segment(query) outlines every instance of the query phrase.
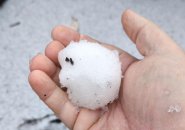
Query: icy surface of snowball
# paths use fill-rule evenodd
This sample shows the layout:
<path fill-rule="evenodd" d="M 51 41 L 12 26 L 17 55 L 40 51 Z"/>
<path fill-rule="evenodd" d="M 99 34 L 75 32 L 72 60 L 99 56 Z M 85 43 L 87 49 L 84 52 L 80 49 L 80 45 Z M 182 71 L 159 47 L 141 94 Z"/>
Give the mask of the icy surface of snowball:
<path fill-rule="evenodd" d="M 60 63 L 62 67 L 60 74 L 59 73 L 60 82 L 63 87 L 67 87 L 68 96 L 72 103 L 77 106 L 91 109 L 95 109 L 103 107 L 109 103 L 114 101 L 118 96 L 121 80 L 121 64 L 119 60 L 119 56 L 117 51 L 109 50 L 102 46 L 97 43 L 93 43 L 83 40 L 79 42 L 71 42 L 66 48 L 59 52 L 58 58 Z"/>

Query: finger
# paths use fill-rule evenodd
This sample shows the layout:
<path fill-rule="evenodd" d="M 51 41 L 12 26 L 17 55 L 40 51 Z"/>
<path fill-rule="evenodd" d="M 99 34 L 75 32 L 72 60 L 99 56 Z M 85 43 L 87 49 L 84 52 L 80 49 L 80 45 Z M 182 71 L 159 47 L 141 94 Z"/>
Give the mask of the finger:
<path fill-rule="evenodd" d="M 105 47 L 112 50 L 117 50 L 119 53 L 119 55 L 121 63 L 122 74 L 124 75 L 125 72 L 130 65 L 131 64 L 136 61 L 139 60 L 128 53 L 119 48 L 116 47 L 112 45 L 103 43 L 96 40 L 90 37 L 85 35 L 81 35 L 80 38 L 82 40 L 87 40 L 92 42 L 96 42 L 99 43 Z"/>
<path fill-rule="evenodd" d="M 88 130 L 92 125 L 98 121 L 101 115 L 101 111 L 99 110 L 95 110 L 81 109 L 81 110 L 76 121 L 73 129 L 76 130 Z"/>
<path fill-rule="evenodd" d="M 171 45 L 172 46 L 175 46 L 174 42 L 167 36 L 168 35 L 159 29 L 161 28 L 158 27 L 150 21 L 141 16 L 130 10 L 128 10 L 124 12 L 122 16 L 122 21 L 123 27 L 125 31 L 130 38 L 135 44 L 136 42 L 136 46 L 141 54 L 145 56 L 148 55 L 150 55 L 154 53 L 162 52 L 169 49 Z"/>
<path fill-rule="evenodd" d="M 56 65 L 52 62 L 49 58 L 42 54 L 39 54 L 37 55 L 33 58 L 32 59 L 30 62 L 30 71 L 36 70 L 40 70 L 45 72 L 45 73 L 51 77 L 54 75 L 57 69 Z"/>
<path fill-rule="evenodd" d="M 47 74 L 39 70 L 35 70 L 31 72 L 29 76 L 29 82 L 33 89 L 41 99 L 42 100 L 46 103 L 49 108 L 53 110 L 57 116 L 61 119 L 64 124 L 70 128 L 73 128 L 74 123 L 76 120 L 78 113 L 78 109 L 71 104 L 68 99 L 66 93 L 61 90 L 51 79 Z"/>
<path fill-rule="evenodd" d="M 133 63 L 137 61 L 138 61 L 138 59 L 129 54 L 125 52 L 122 52 L 119 57 L 120 59 L 121 65 L 122 75 L 124 75 L 129 66 Z"/>
<path fill-rule="evenodd" d="M 31 60 L 30 65 L 30 70 L 32 71 L 36 70 L 40 70 L 44 72 L 51 77 L 56 84 L 60 86 L 59 80 L 59 76 L 60 68 L 58 67 L 47 57 L 44 55 L 40 54 L 36 56 Z"/>
<path fill-rule="evenodd" d="M 63 48 L 64 49 L 63 43 L 62 45 L 61 43 L 57 41 L 53 41 L 51 42 L 47 45 L 47 46 L 45 50 L 45 55 L 58 66 L 59 66 L 58 57 L 59 50 L 60 52 Z"/>
<path fill-rule="evenodd" d="M 107 48 L 111 50 L 117 50 L 119 53 L 120 55 L 123 51 L 123 50 L 119 48 L 109 44 L 104 43 L 94 39 L 94 38 L 91 37 L 86 35 L 80 35 L 80 40 L 86 40 L 90 42 L 94 42 L 98 43 Z"/>
<path fill-rule="evenodd" d="M 71 41 L 79 41 L 80 35 L 79 33 L 72 29 L 68 27 L 64 26 L 58 26 L 54 28 L 52 32 L 52 36 L 53 40 L 59 41 L 60 42 L 65 46 L 67 46 L 70 42 Z"/>

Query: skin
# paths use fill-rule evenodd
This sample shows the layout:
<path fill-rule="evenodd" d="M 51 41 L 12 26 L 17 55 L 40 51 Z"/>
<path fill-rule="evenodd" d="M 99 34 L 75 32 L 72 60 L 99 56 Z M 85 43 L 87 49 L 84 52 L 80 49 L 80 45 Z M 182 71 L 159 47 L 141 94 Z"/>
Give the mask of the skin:
<path fill-rule="evenodd" d="M 52 34 L 53 41 L 49 43 L 45 50 L 45 54 L 37 54 L 30 62 L 30 67 L 29 82 L 33 89 L 45 103 L 62 121 L 68 128 L 75 130 L 185 130 L 185 57 L 184 53 L 167 34 L 162 31 L 154 24 L 150 21 L 137 14 L 131 10 L 126 10 L 122 16 L 122 22 L 124 30 L 130 39 L 135 43 L 138 50 L 144 57 L 143 59 L 139 60 L 122 50 L 113 46 L 99 42 L 102 45 L 110 49 L 117 49 L 120 55 L 120 59 L 122 63 L 122 72 L 124 76 L 120 90 L 119 99 L 108 106 L 109 110 L 105 112 L 98 110 L 94 111 L 82 108 L 80 110 L 73 106 L 68 99 L 66 94 L 63 90 L 59 88 L 59 82 L 58 75 L 60 68 L 57 58 L 58 52 L 67 46 L 71 40 L 78 41 L 81 39 L 85 39 L 91 41 L 96 41 L 88 36 L 82 35 L 67 27 L 63 26 L 58 26 L 53 29 Z"/>

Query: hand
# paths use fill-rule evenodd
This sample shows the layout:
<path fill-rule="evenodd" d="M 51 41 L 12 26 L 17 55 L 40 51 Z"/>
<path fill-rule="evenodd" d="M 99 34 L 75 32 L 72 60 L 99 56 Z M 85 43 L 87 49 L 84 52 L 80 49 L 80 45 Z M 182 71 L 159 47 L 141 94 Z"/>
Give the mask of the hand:
<path fill-rule="evenodd" d="M 65 92 L 59 87 L 59 81 L 58 76 L 60 68 L 57 58 L 58 52 L 67 46 L 71 40 L 78 41 L 84 39 L 91 41 L 95 41 L 95 40 L 87 36 L 78 33 L 71 29 L 64 26 L 59 26 L 54 29 L 52 33 L 53 42 L 49 43 L 45 50 L 45 55 L 40 54 L 31 59 L 29 81 L 31 86 L 38 95 L 70 129 L 79 130 L 156 130 L 185 130 L 185 56 L 183 51 L 176 45 L 172 39 L 171 39 L 154 24 L 130 10 L 124 12 L 122 18 L 122 22 L 124 29 L 131 40 L 135 43 L 138 50 L 144 57 L 142 60 L 139 60 L 120 49 L 110 45 L 99 42 L 102 45 L 110 49 L 117 49 L 120 54 L 120 59 L 122 63 L 122 70 L 124 77 L 122 81 L 119 98 L 118 100 L 108 106 L 109 110 L 102 114 L 101 110 L 96 110 L 94 111 L 82 108 L 80 111 L 70 103 Z"/>

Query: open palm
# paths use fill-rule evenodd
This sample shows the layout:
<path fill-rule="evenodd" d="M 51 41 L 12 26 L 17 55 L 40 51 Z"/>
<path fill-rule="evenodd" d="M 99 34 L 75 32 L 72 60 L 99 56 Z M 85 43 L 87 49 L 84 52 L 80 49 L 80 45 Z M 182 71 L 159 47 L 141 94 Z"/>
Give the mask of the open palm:
<path fill-rule="evenodd" d="M 49 43 L 45 50 L 45 55 L 39 54 L 32 59 L 30 63 L 30 70 L 29 81 L 33 89 L 38 95 L 55 113 L 62 121 L 67 126 L 71 129 L 78 130 L 150 130 L 164 127 L 166 126 L 160 124 L 162 116 L 155 109 L 156 105 L 158 105 L 158 109 L 167 109 L 163 102 L 158 103 L 157 97 L 160 96 L 160 92 L 153 89 L 146 88 L 152 83 L 156 82 L 163 83 L 163 76 L 166 72 L 155 71 L 161 69 L 160 65 L 168 62 L 166 54 L 173 51 L 168 48 L 172 47 L 177 53 L 180 60 L 183 55 L 180 50 L 166 34 L 161 31 L 157 26 L 130 10 L 127 10 L 122 17 L 123 26 L 127 34 L 136 45 L 139 51 L 145 57 L 142 61 L 137 59 L 120 49 L 113 46 L 96 41 L 97 42 L 110 49 L 115 49 L 119 51 L 120 57 L 122 64 L 122 71 L 124 78 L 121 85 L 119 97 L 116 101 L 108 105 L 108 111 L 103 112 L 99 109 L 94 111 L 82 108 L 80 110 L 72 105 L 68 99 L 66 93 L 60 88 L 58 75 L 61 68 L 58 62 L 58 52 L 67 46 L 72 40 L 77 41 L 84 39 L 91 41 L 95 41 L 95 40 L 87 36 L 82 35 L 67 27 L 61 26 L 56 27 L 52 32 L 53 41 Z M 168 95 L 171 91 L 164 87 L 165 94 Z M 156 50 L 157 42 L 161 44 L 161 49 Z M 163 61 L 159 54 L 164 55 Z M 158 64 L 154 64 L 156 60 L 159 60 Z M 165 47 L 167 42 L 169 47 Z M 171 66 L 170 70 L 175 66 Z M 162 77 L 157 78 L 158 75 Z"/>

